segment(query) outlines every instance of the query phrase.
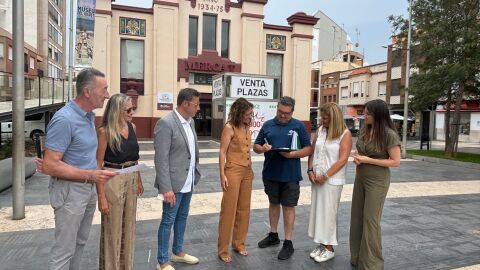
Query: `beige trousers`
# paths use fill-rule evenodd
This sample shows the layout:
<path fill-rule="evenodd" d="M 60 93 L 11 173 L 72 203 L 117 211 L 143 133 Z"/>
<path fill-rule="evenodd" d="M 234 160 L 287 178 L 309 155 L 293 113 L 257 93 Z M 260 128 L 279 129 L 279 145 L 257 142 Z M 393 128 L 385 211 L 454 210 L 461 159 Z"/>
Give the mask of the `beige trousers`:
<path fill-rule="evenodd" d="M 250 215 L 250 207 L 252 187 L 253 173 L 251 166 L 242 166 L 234 164 L 228 164 L 225 169 L 225 173 L 228 180 L 228 187 L 226 191 L 223 191 L 219 222 L 218 249 L 218 255 L 222 257 L 229 255 L 229 244 L 231 243 L 234 249 L 239 250 L 245 250 L 245 242 L 248 231 Z"/>
<path fill-rule="evenodd" d="M 136 216 L 137 194 L 137 186 L 138 172 L 121 174 L 110 179 L 105 185 L 105 193 L 109 208 L 109 214 L 102 214 L 101 225 L 100 252 L 99 270 L 129 270 L 133 268 Z"/>

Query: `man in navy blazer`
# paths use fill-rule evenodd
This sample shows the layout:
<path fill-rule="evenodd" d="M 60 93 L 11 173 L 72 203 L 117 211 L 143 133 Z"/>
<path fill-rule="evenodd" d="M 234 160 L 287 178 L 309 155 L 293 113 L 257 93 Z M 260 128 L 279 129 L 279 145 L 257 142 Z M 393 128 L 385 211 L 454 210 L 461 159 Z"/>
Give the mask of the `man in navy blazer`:
<path fill-rule="evenodd" d="M 176 109 L 158 121 L 154 130 L 155 138 L 154 142 L 155 154 L 154 158 L 156 173 L 155 186 L 158 190 L 159 197 L 163 199 L 163 206 L 162 217 L 158 232 L 158 239 L 157 270 L 174 270 L 169 261 L 195 264 L 199 262 L 197 258 L 184 252 L 183 247 L 183 241 L 192 193 L 201 176 L 198 169 L 199 163 L 199 151 L 193 118 L 199 109 L 199 100 L 200 94 L 197 90 L 190 88 L 184 88 L 178 93 Z M 174 227 L 172 254 L 171 260 L 169 256 L 169 242 L 172 226 Z"/>

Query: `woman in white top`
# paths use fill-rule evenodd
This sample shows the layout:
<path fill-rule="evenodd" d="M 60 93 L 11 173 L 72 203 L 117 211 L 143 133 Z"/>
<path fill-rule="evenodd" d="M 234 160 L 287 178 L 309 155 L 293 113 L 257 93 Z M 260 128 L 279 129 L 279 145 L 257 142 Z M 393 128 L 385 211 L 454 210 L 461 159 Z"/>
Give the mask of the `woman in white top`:
<path fill-rule="evenodd" d="M 308 159 L 308 167 L 307 174 L 312 184 L 311 191 L 311 207 L 309 223 L 308 234 L 318 246 L 310 253 L 310 257 L 317 262 L 323 262 L 331 259 L 335 256 L 333 246 L 338 245 L 337 236 L 337 213 L 342 190 L 346 177 L 346 166 L 352 145 L 352 137 L 343 119 L 343 115 L 339 106 L 335 103 L 327 103 L 322 106 L 320 110 L 321 116 L 321 125 L 312 144 L 314 148 Z"/>

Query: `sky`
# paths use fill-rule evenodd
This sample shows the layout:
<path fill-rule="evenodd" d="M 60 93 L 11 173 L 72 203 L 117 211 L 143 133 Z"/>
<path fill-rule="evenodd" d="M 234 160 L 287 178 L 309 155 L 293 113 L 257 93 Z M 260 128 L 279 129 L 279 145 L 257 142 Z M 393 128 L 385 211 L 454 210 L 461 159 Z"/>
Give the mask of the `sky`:
<path fill-rule="evenodd" d="M 286 18 L 295 13 L 300 11 L 312 15 L 319 9 L 328 16 L 340 26 L 344 25 L 344 29 L 348 34 L 353 43 L 359 42 L 358 52 L 364 53 L 365 59 L 368 64 L 375 64 L 387 61 L 387 50 L 381 47 L 391 43 L 390 38 L 392 34 L 391 26 L 386 19 L 390 15 L 407 15 L 408 0 L 269 0 L 265 7 L 264 12 L 265 17 L 264 22 L 269 24 L 288 25 Z M 116 0 L 115 4 L 143 7 L 151 7 L 152 0 Z M 359 36 L 355 33 L 358 28 Z"/>

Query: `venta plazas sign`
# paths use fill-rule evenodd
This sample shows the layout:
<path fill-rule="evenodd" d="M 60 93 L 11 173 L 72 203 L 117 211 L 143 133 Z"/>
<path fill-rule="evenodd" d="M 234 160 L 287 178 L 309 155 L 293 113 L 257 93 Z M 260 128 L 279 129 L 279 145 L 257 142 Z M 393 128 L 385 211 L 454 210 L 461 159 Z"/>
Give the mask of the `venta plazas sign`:
<path fill-rule="evenodd" d="M 254 77 L 232 76 L 231 79 L 230 93 L 230 97 L 243 97 L 249 99 L 273 99 L 274 89 L 274 79 L 268 78 Z"/>

